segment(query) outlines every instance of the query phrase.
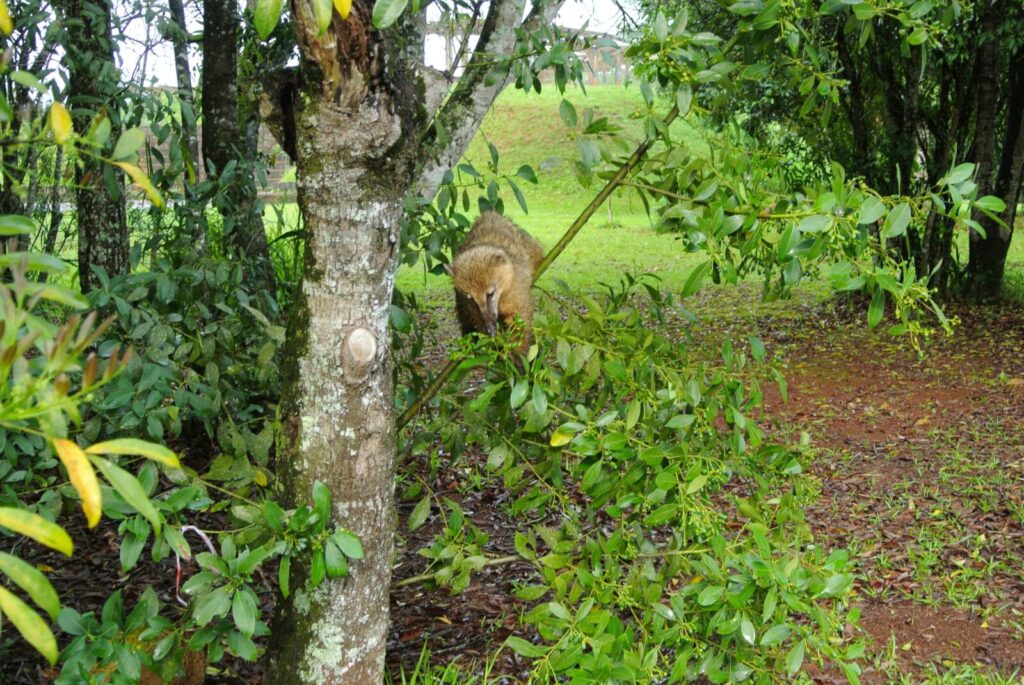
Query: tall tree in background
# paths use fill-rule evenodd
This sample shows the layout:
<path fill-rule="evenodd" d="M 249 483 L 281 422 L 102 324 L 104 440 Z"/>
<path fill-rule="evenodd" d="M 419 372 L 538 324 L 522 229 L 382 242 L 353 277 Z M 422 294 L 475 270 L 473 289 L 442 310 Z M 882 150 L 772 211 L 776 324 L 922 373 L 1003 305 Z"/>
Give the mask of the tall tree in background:
<path fill-rule="evenodd" d="M 115 44 L 111 34 L 111 6 L 108 0 L 57 0 L 54 4 L 63 25 L 65 50 L 63 62 L 68 72 L 68 101 L 71 105 L 75 130 L 82 135 L 89 129 L 97 112 L 105 112 L 112 124 L 112 139 L 116 139 L 119 122 L 117 99 L 118 73 L 114 63 Z M 109 165 L 87 156 L 81 156 L 76 166 L 75 183 L 78 235 L 78 262 L 80 287 L 84 293 L 90 290 L 98 283 L 91 267 L 98 266 L 112 276 L 127 273 L 129 266 L 129 246 L 125 212 L 125 195 L 121 173 Z"/>
<path fill-rule="evenodd" d="M 225 248 L 253 260 L 257 280 L 272 293 L 274 289 L 273 271 L 252 169 L 258 152 L 244 132 L 249 122 L 240 122 L 238 56 L 240 48 L 240 17 L 238 3 L 233 0 L 203 0 L 203 44 L 202 99 L 203 124 L 202 151 L 207 170 L 211 169 L 225 187 L 224 201 L 217 206 L 224 220 Z M 256 114 L 247 107 L 248 119 L 253 120 Z M 233 173 L 228 168 L 233 160 L 236 164 Z"/>
<path fill-rule="evenodd" d="M 363 541 L 365 557 L 350 566 L 351 576 L 343 581 L 326 581 L 311 593 L 296 582 L 292 597 L 280 603 L 270 650 L 268 681 L 276 683 L 378 683 L 382 680 L 393 552 L 395 435 L 389 314 L 399 254 L 403 200 L 415 193 L 432 198 L 445 172 L 462 153 L 490 105 L 506 83 L 519 27 L 534 32 L 550 24 L 562 0 L 535 1 L 523 21 L 525 6 L 520 0 L 492 0 L 477 32 L 479 36 L 471 63 L 442 105 L 449 83 L 436 80 L 418 61 L 422 53 L 422 23 L 405 16 L 384 31 L 373 27 L 371 1 L 355 0 L 347 17 L 315 15 L 309 3 L 297 1 L 291 5 L 301 57 L 301 84 L 283 77 L 270 80 L 283 88 L 267 94 L 264 107 L 281 143 L 297 163 L 298 198 L 306 233 L 305 274 L 293 309 L 289 332 L 292 358 L 285 382 L 285 432 L 278 459 L 278 473 L 293 504 L 305 499 L 317 480 L 331 489 L 336 523 L 355 531 Z"/>

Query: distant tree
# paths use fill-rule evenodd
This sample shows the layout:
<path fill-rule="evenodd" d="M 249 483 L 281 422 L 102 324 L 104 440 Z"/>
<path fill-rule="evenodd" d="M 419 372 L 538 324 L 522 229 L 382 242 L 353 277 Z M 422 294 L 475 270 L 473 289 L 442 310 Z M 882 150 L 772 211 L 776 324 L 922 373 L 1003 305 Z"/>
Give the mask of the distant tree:
<path fill-rule="evenodd" d="M 106 0 L 57 0 L 54 4 L 62 25 L 63 62 L 68 72 L 68 101 L 72 110 L 75 131 L 84 136 L 93 125 L 95 116 L 102 114 L 111 122 L 111 139 L 117 139 L 120 126 L 118 83 L 118 71 L 114 62 L 116 47 L 111 35 L 111 4 Z M 128 252 L 129 248 L 122 174 L 113 167 L 92 157 L 80 156 L 75 167 L 75 186 L 77 215 L 79 284 L 83 292 L 91 290 L 98 282 L 91 268 L 96 265 L 112 276 L 127 273 L 129 266 Z"/>
<path fill-rule="evenodd" d="M 238 3 L 233 0 L 204 0 L 202 91 L 203 130 L 202 141 L 203 158 L 207 168 L 223 185 L 222 201 L 216 204 L 224 220 L 225 251 L 253 259 L 256 279 L 270 292 L 274 292 L 274 278 L 253 167 L 258 157 L 255 137 L 248 132 L 258 127 L 257 113 L 249 106 L 241 114 L 239 107 L 240 90 L 238 58 L 241 47 L 241 18 Z"/>

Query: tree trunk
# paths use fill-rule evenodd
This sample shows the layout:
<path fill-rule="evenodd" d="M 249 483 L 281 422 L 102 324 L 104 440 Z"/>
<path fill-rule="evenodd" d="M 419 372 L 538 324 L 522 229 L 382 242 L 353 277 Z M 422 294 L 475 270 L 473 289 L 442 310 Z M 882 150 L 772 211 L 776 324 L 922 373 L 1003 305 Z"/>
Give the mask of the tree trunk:
<path fill-rule="evenodd" d="M 997 300 L 1001 290 L 1006 258 L 1011 241 L 1024 163 L 1024 126 L 1022 122 L 1024 102 L 1024 49 L 1020 49 L 1008 60 L 1009 72 L 1001 70 L 1006 64 L 999 59 L 1008 47 L 995 39 L 995 29 L 1008 11 L 1008 0 L 997 0 L 986 12 L 981 21 L 982 41 L 978 51 L 978 99 L 975 147 L 976 176 L 979 196 L 994 195 L 1001 198 L 1007 205 L 1001 217 L 1004 226 L 979 212 L 976 218 L 986 232 L 984 236 L 973 230 L 970 236 L 970 253 L 965 294 L 976 302 Z M 1000 97 L 999 87 L 1003 78 L 1007 78 L 1007 97 Z M 1004 116 L 1006 124 L 1000 128 L 1000 120 Z"/>
<path fill-rule="evenodd" d="M 417 124 L 416 97 L 398 69 L 385 80 L 383 66 L 401 64 L 399 50 L 369 25 L 372 3 L 356 0 L 345 23 L 336 15 L 326 37 L 318 37 L 309 5 L 299 1 L 293 5 L 303 57 L 313 61 L 322 80 L 307 79 L 295 118 L 297 134 L 297 191 L 307 237 L 305 275 L 292 312 L 289 333 L 295 362 L 286 373 L 285 402 L 287 421 L 277 469 L 290 504 L 308 501 L 314 481 L 322 481 L 332 493 L 334 523 L 354 531 L 363 542 L 364 559 L 350 562 L 348 579 L 326 580 L 315 591 L 297 583 L 290 601 L 281 601 L 274 623 L 267 682 L 284 685 L 295 683 L 382 683 L 393 553 L 395 428 L 388 321 L 398 259 L 403 200 L 412 183 Z"/>
<path fill-rule="evenodd" d="M 193 165 L 199 163 L 199 157 L 198 136 L 195 124 L 196 116 L 193 91 L 188 53 L 188 29 L 182 0 L 168 0 L 169 9 L 172 21 L 170 36 L 174 51 L 178 98 L 183 110 L 188 109 L 189 115 L 182 115 L 182 130 Z"/>
<path fill-rule="evenodd" d="M 100 267 L 110 276 L 126 274 L 129 269 L 129 245 L 126 221 L 122 174 L 109 165 L 86 156 L 81 156 L 76 167 L 75 181 L 78 236 L 78 264 L 80 289 L 86 293 L 99 283 L 92 270 L 93 266 Z M 68 99 L 76 115 L 73 119 L 76 132 L 83 135 L 90 126 L 93 114 L 112 101 L 118 86 L 114 61 L 114 44 L 111 38 L 111 6 L 108 0 L 60 0 L 54 6 L 60 12 L 66 34 L 64 62 L 69 74 Z M 115 107 L 110 107 L 113 141 L 119 134 L 119 122 Z"/>
<path fill-rule="evenodd" d="M 257 151 L 249 149 L 239 121 L 239 85 L 238 62 L 240 17 L 236 0 L 204 0 L 204 23 L 202 93 L 203 123 L 202 148 L 205 168 L 221 179 L 224 186 L 224 197 L 218 208 L 223 218 L 224 242 L 225 253 L 247 257 L 253 261 L 254 281 L 259 288 L 273 293 L 276 289 L 262 217 L 250 164 L 238 164 L 234 175 L 229 178 L 223 176 L 228 164 L 255 160 Z"/>
<path fill-rule="evenodd" d="M 202 108 L 203 119 L 202 148 L 204 167 L 208 172 L 212 163 L 215 174 L 220 175 L 233 157 L 232 146 L 238 139 L 237 103 L 238 97 L 237 68 L 238 34 L 239 17 L 235 0 L 203 0 Z"/>
<path fill-rule="evenodd" d="M 206 252 L 206 224 L 202 204 L 194 199 L 191 188 L 201 174 L 201 160 L 199 152 L 199 138 L 196 124 L 197 118 L 188 52 L 188 29 L 182 0 L 167 0 L 172 23 L 168 31 L 174 50 L 178 100 L 182 111 L 181 120 L 181 130 L 189 157 L 191 171 L 183 180 L 187 200 L 180 209 L 186 235 L 191 239 L 197 253 L 202 254 Z"/>
<path fill-rule="evenodd" d="M 349 563 L 350 577 L 310 589 L 297 577 L 292 598 L 279 602 L 268 653 L 267 682 L 285 685 L 296 683 L 381 683 L 383 675 L 395 517 L 393 497 L 395 448 L 394 403 L 388 322 L 399 255 L 403 201 L 414 192 L 425 194 L 436 188 L 438 159 L 458 159 L 498 90 L 482 76 L 492 68 L 488 57 L 467 66 L 454 95 L 441 107 L 428 90 L 423 73 L 413 64 L 423 37 L 408 13 L 384 33 L 371 28 L 372 0 L 355 0 L 347 21 L 335 14 L 326 34 L 320 34 L 309 3 L 297 0 L 291 5 L 302 62 L 301 94 L 294 98 L 294 84 L 281 77 L 270 81 L 287 92 L 267 92 L 260 103 L 280 142 L 295 153 L 299 202 L 307 238 L 305 273 L 289 322 L 290 350 L 283 405 L 286 421 L 277 467 L 289 503 L 309 502 L 314 481 L 326 483 L 333 496 L 333 523 L 354 531 L 363 542 L 365 558 Z M 490 45 L 497 56 L 511 53 L 524 8 L 522 0 L 491 0 L 478 45 Z M 526 22 L 541 22 L 556 12 L 561 0 L 542 1 L 535 4 Z M 430 119 L 445 121 L 448 144 L 425 139 Z"/>

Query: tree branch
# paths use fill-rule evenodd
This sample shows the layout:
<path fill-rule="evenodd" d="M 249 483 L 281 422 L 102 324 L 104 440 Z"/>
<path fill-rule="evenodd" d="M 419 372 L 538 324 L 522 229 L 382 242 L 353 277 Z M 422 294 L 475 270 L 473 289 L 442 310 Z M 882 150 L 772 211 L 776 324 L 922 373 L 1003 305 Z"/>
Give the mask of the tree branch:
<path fill-rule="evenodd" d="M 428 137 L 432 128 L 435 133 L 439 128 L 445 131 L 445 144 L 424 144 L 420 162 L 421 171 L 415 187 L 421 197 L 429 199 L 435 195 L 444 175 L 460 158 L 477 131 L 484 116 L 500 93 L 511 80 L 511 74 L 497 80 L 488 77 L 494 64 L 493 55 L 510 55 L 517 41 L 516 30 L 520 28 L 531 32 L 553 20 L 564 0 L 536 0 L 526 18 L 522 20 L 524 5 L 522 0 L 492 0 L 468 65 L 451 93 L 432 115 L 431 123 L 425 133 Z"/>

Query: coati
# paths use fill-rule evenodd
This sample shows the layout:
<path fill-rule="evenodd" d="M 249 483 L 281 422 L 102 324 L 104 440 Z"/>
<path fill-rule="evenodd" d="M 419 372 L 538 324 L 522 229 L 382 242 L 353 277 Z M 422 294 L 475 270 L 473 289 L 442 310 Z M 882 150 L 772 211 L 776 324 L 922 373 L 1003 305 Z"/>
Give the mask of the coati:
<path fill-rule="evenodd" d="M 444 266 L 453 279 L 456 312 L 463 334 L 478 332 L 493 336 L 496 332 L 499 321 L 505 326 L 510 325 L 518 314 L 524 324 L 524 336 L 521 351 L 528 349 L 531 340 L 533 305 L 530 292 L 534 273 L 544 254 L 542 246 L 530 235 L 510 220 L 494 212 L 485 212 L 480 216 L 453 255 L 452 264 Z"/>

